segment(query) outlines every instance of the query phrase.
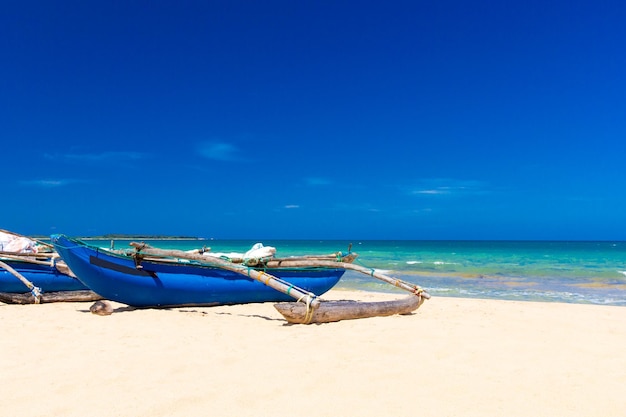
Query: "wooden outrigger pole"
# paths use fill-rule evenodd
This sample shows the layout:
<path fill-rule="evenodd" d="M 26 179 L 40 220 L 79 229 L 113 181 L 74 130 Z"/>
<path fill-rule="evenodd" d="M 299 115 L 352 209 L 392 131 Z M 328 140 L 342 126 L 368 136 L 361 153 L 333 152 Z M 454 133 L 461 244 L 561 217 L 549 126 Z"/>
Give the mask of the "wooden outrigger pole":
<path fill-rule="evenodd" d="M 325 260 L 307 261 L 298 260 L 294 261 L 287 258 L 283 260 L 274 260 L 267 262 L 266 267 L 304 267 L 308 266 L 313 267 L 336 267 L 351 270 L 365 274 L 386 282 L 406 291 L 413 293 L 419 292 L 423 294 L 426 299 L 431 297 L 422 289 L 418 286 L 395 278 L 390 277 L 371 268 L 368 268 L 350 263 L 329 261 Z"/>
<path fill-rule="evenodd" d="M 32 297 L 34 297 L 34 303 L 39 304 L 41 300 L 41 289 L 37 287 L 31 282 L 13 268 L 4 262 L 0 261 L 0 267 L 6 270 L 14 276 L 19 280 L 31 291 Z"/>

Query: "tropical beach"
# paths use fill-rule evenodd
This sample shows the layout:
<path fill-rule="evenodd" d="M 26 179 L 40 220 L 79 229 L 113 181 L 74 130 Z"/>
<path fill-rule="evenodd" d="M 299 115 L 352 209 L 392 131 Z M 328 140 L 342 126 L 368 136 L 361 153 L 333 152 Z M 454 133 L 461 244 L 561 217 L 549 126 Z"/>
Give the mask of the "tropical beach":
<path fill-rule="evenodd" d="M 626 357 L 622 354 L 626 339 L 626 324 L 623 307 L 555 303 L 434 297 L 411 315 L 369 318 L 317 325 L 289 325 L 270 303 L 214 307 L 196 307 L 161 309 L 135 309 L 116 303 L 111 316 L 99 316 L 89 313 L 90 303 L 61 303 L 21 306 L 0 304 L 0 317 L 3 388 L 0 394 L 4 415 L 37 416 L 59 415 L 68 416 L 276 416 L 287 412 L 305 416 L 380 415 L 413 416 L 555 416 L 620 415 L 626 406 L 623 390 L 626 380 Z M 333 290 L 324 299 L 383 300 L 399 296 L 395 294 Z"/>
<path fill-rule="evenodd" d="M 4 204 L 0 207 L 0 339 L 1 415 L 25 417 L 353 416 L 488 417 L 620 416 L 626 413 L 626 208 L 625 131 L 626 63 L 619 53 L 626 41 L 626 9 L 621 3 L 599 4 L 595 1 L 293 2 L 172 1 L 7 3 L 0 16 L 3 33 L 2 148 Z M 292 321 L 274 302 L 300 303 Z"/>
<path fill-rule="evenodd" d="M 93 298 L 88 302 L 62 302 L 24 305 L 0 303 L 0 328 L 5 336 L 0 344 L 5 385 L 0 395 L 7 415 L 34 416 L 205 416 L 273 416 L 283 413 L 286 406 L 304 416 L 383 416 L 491 416 L 618 415 L 626 405 L 622 392 L 626 379 L 626 359 L 621 351 L 626 341 L 623 286 L 623 242 L 358 241 L 356 257 L 364 274 L 350 270 L 335 287 L 320 298 L 329 301 L 387 302 L 403 298 L 407 293 L 375 277 L 383 273 L 421 285 L 432 297 L 411 313 L 318 324 L 290 324 L 272 302 L 247 302 L 235 305 L 140 308 L 108 300 L 112 315 L 92 315 Z M 297 253 L 330 253 L 346 243 L 336 241 L 272 240 L 280 249 L 256 243 L 254 249 L 280 254 L 284 262 Z M 195 253 L 199 242 L 162 239 L 149 242 L 170 249 L 151 252 L 178 256 Z M 91 240 L 92 260 L 113 247 L 153 248 L 145 242 Z M 250 247 L 251 241 L 212 241 L 214 247 L 239 258 Z M 63 240 L 58 235 L 51 240 L 57 249 L 80 248 L 79 241 Z M 157 274 L 162 286 L 166 279 L 165 269 Z M 218 262 L 231 265 L 224 254 Z M 112 297 L 122 289 L 111 288 Z"/>

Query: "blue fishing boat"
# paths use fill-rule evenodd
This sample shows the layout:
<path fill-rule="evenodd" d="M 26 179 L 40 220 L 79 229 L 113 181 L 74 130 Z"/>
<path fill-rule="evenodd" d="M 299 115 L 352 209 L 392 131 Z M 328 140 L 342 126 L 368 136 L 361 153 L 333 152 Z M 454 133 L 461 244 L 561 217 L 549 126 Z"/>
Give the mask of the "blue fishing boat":
<path fill-rule="evenodd" d="M 115 251 L 92 246 L 82 241 L 62 235 L 51 235 L 51 241 L 55 250 L 84 284 L 103 298 L 138 307 L 205 306 L 251 303 L 291 301 L 295 298 L 321 295 L 337 284 L 346 270 L 339 265 L 354 260 L 355 255 L 328 255 L 324 262 L 335 262 L 322 267 L 310 266 L 281 266 L 281 259 L 262 260 L 256 259 L 245 259 L 238 263 L 215 256 L 207 256 L 180 251 L 151 249 L 145 245 L 136 244 L 136 251 Z"/>
<path fill-rule="evenodd" d="M 34 255 L 26 257 L 20 257 L 0 254 L 0 292 L 11 293 L 22 293 L 29 292 L 30 288 L 11 271 L 11 269 L 18 273 L 29 282 L 41 290 L 41 293 L 65 291 L 69 291 L 88 290 L 88 288 L 82 283 L 62 264 L 57 264 L 54 259 Z"/>
<path fill-rule="evenodd" d="M 0 302 L 23 304 L 62 301 L 86 301 L 100 298 L 81 283 L 68 267 L 52 249 L 51 245 L 5 230 L 0 230 Z"/>

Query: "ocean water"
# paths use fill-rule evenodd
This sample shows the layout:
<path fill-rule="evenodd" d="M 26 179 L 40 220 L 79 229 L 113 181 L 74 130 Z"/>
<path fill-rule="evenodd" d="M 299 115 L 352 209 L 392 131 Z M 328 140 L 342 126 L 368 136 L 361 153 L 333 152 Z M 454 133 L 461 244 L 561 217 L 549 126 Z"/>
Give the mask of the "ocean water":
<path fill-rule="evenodd" d="M 419 285 L 434 296 L 579 303 L 626 306 L 626 242 L 508 241 L 370 241 L 266 240 L 262 244 L 276 247 L 279 257 L 307 254 L 321 254 L 352 251 L 358 253 L 357 264 L 378 270 L 394 277 Z M 161 240 L 145 242 L 157 247 L 186 249 L 209 247 L 215 252 L 245 252 L 258 242 L 243 240 Z M 353 271 L 347 271 L 337 288 L 395 292 L 400 291 L 389 284 Z M 128 241 L 121 240 L 113 242 L 116 249 L 129 248 Z M 111 241 L 93 241 L 94 245 L 110 247 Z"/>

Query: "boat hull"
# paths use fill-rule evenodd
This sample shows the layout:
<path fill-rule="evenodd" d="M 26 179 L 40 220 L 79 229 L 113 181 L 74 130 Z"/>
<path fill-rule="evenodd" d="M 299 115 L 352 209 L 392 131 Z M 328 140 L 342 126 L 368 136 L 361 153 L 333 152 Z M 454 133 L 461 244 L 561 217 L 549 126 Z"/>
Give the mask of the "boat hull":
<path fill-rule="evenodd" d="M 201 306 L 268 302 L 293 301 L 293 298 L 245 275 L 206 264 L 194 262 L 170 262 L 143 260 L 139 268 L 136 265 L 134 258 L 91 246 L 77 240 L 61 235 L 52 235 L 52 242 L 55 249 L 80 281 L 103 298 L 138 307 Z M 300 288 L 321 295 L 337 284 L 346 270 L 338 268 L 320 268 L 298 269 L 277 268 L 266 271 Z"/>
<path fill-rule="evenodd" d="M 56 267 L 49 265 L 35 264 L 25 261 L 9 259 L 2 259 L 3 262 L 15 270 L 43 292 L 77 291 L 89 289 L 84 284 L 77 279 L 58 271 Z M 30 290 L 15 276 L 5 269 L 0 268 L 0 292 L 11 293 L 24 293 Z"/>

